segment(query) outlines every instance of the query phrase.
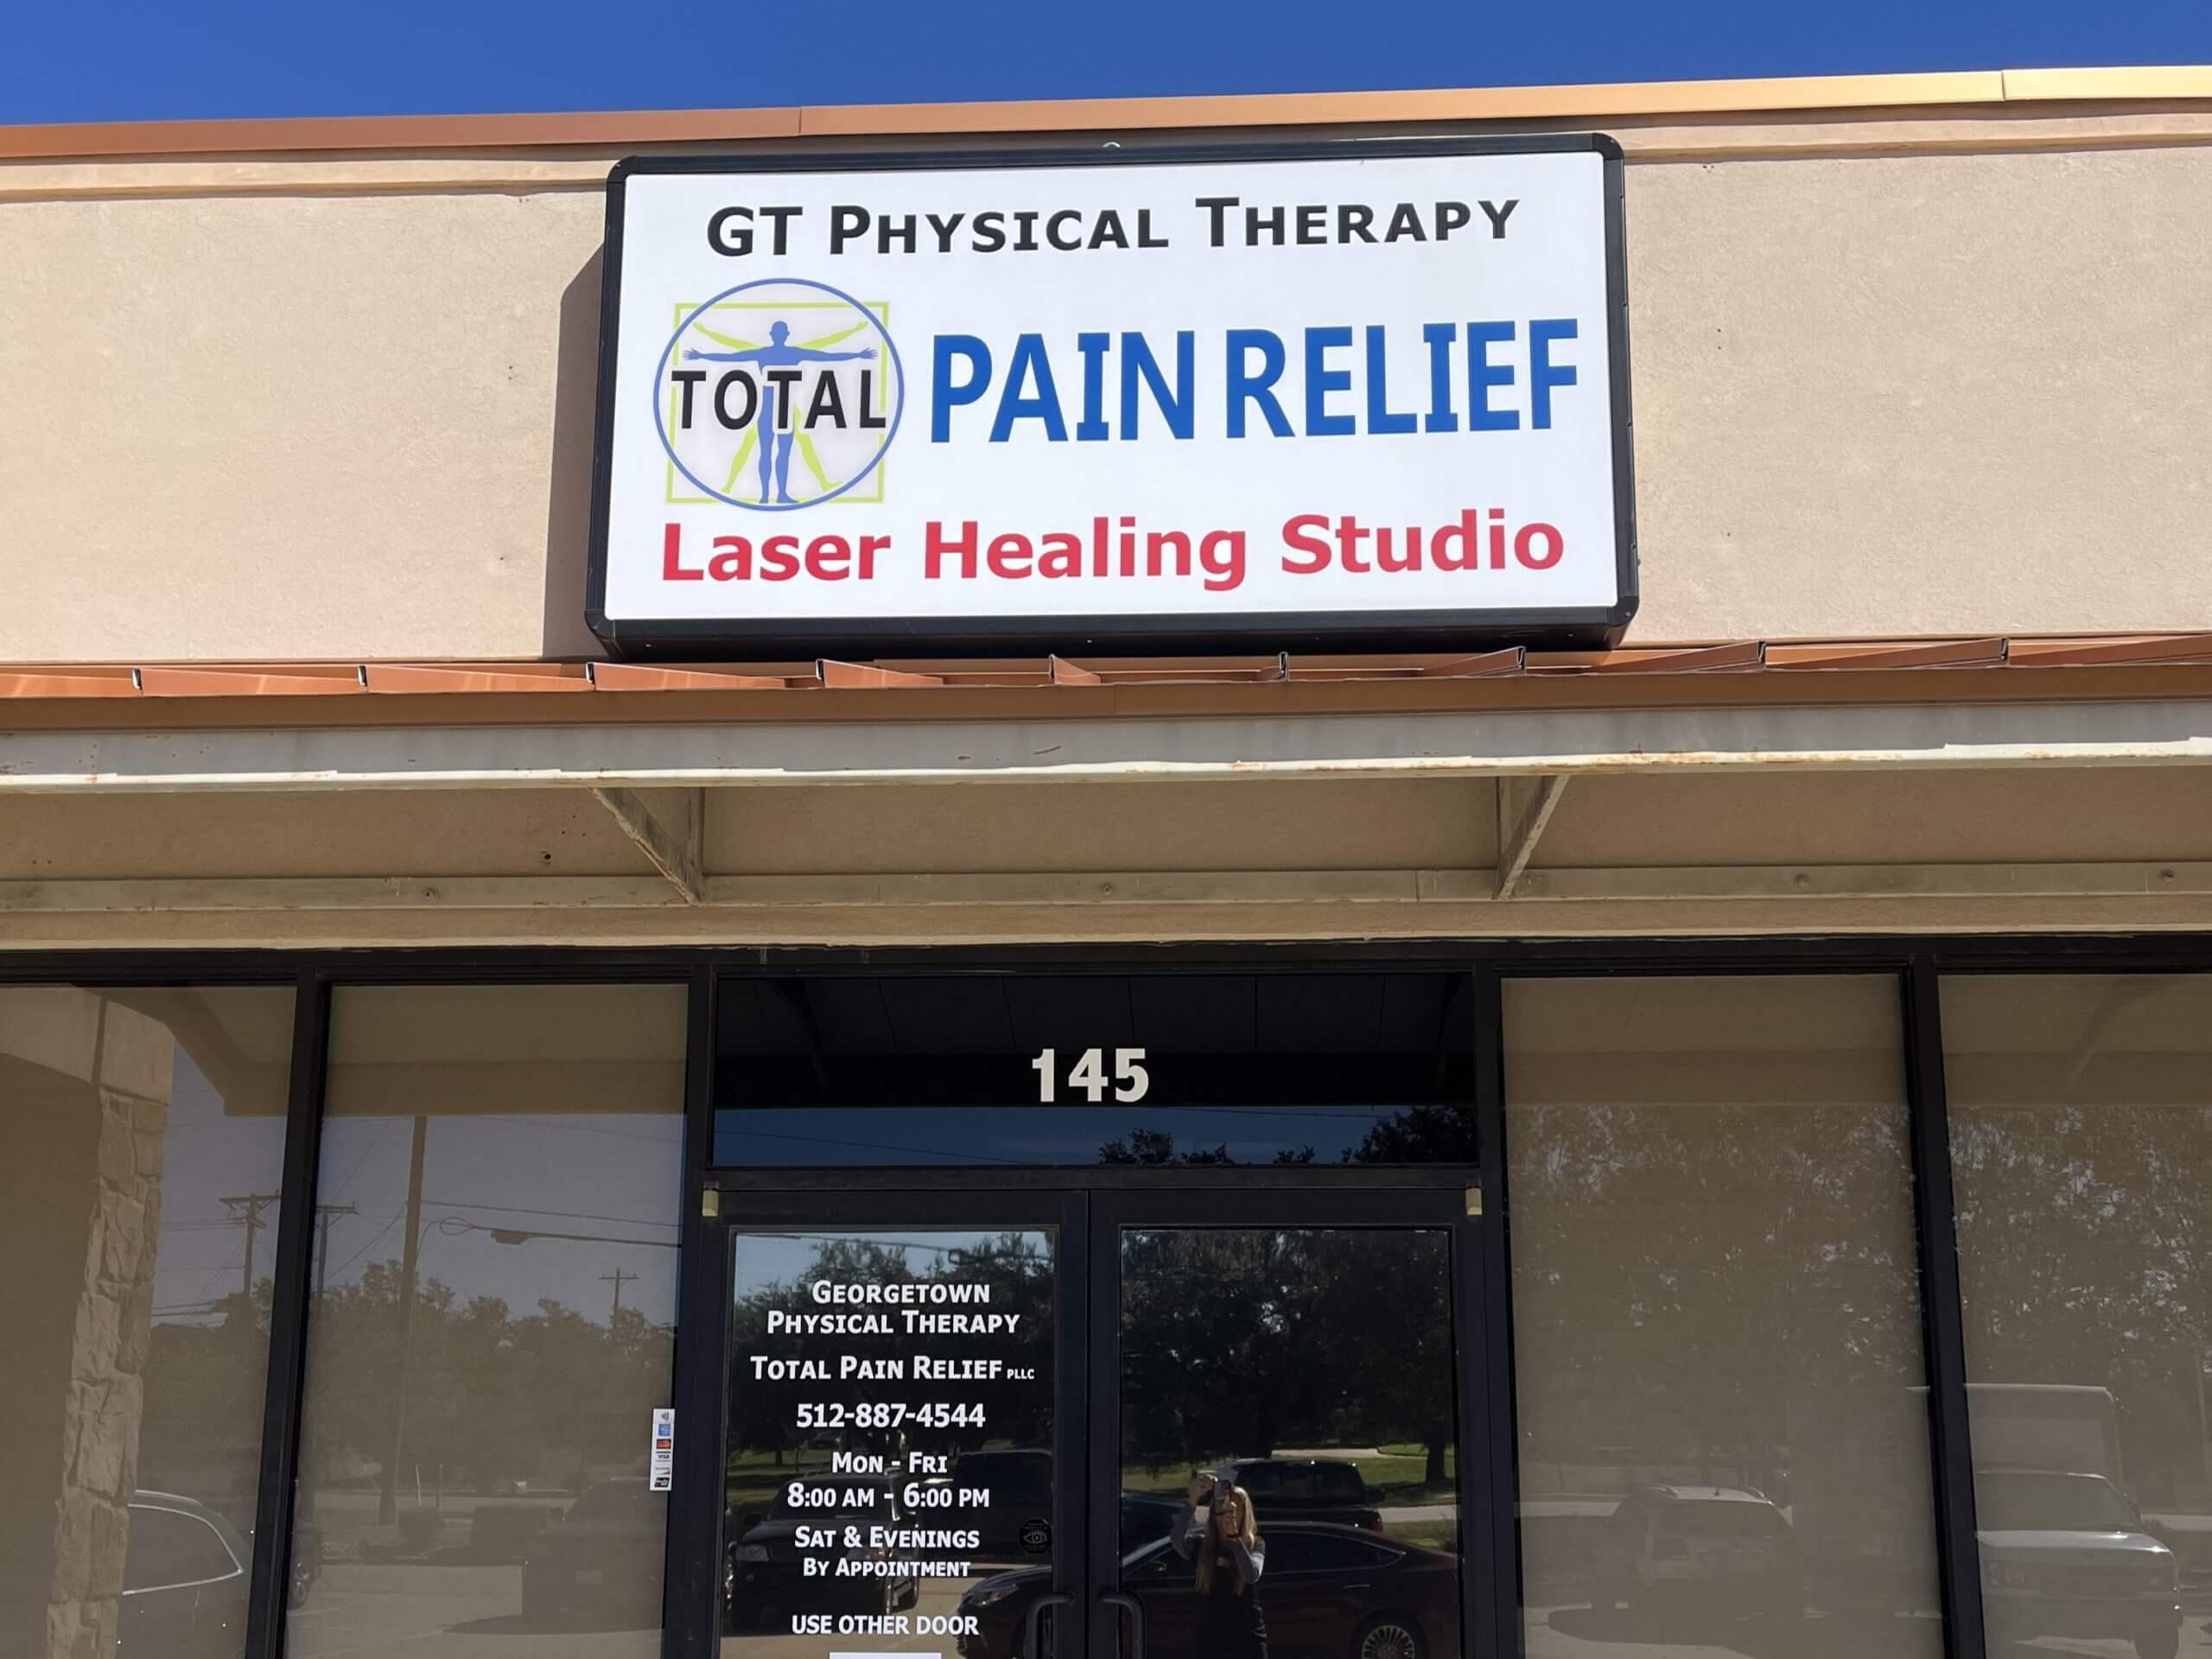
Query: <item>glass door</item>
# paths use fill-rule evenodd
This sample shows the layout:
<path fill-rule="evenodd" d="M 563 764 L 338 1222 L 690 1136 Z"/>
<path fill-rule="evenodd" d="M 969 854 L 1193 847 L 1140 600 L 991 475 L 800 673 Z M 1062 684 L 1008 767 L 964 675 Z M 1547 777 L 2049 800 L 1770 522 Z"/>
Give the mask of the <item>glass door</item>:
<path fill-rule="evenodd" d="M 1090 1651 L 1135 1659 L 1440 1659 L 1480 1649 L 1488 1573 L 1467 1549 L 1462 1518 L 1476 1513 L 1480 1443 L 1468 1350 L 1476 1344 L 1474 1226 L 1456 1189 L 1332 1193 L 1307 1190 L 1096 1193 L 1092 1203 Z"/>
<path fill-rule="evenodd" d="M 1080 1196 L 876 1194 L 774 1205 L 734 1194 L 727 1234 L 730 1319 L 720 1455 L 722 1491 L 716 1627 L 724 1659 L 1006 1659 L 1045 1649 L 1053 1611 L 1081 1603 L 1084 1389 L 1077 1343 L 1087 1238 Z"/>

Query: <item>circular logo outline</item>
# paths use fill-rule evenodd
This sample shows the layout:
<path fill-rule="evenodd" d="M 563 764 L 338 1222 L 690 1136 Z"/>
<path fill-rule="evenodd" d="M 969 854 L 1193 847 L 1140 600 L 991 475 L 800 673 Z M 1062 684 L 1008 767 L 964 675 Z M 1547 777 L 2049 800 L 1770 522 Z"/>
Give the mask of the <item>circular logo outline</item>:
<path fill-rule="evenodd" d="M 689 482 L 718 501 L 748 511 L 779 512 L 801 510 L 835 499 L 855 487 L 881 464 L 902 421 L 906 387 L 903 360 L 881 318 L 856 298 L 826 283 L 794 276 L 752 279 L 713 296 L 681 321 L 664 347 L 657 364 L 652 391 L 655 430 L 671 462 Z M 721 493 L 698 478 L 677 454 L 669 436 L 661 390 L 673 355 L 683 336 L 708 310 L 734 295 L 764 286 L 798 286 L 827 294 L 857 310 L 880 337 L 899 383 L 889 426 L 874 456 L 848 480 L 836 489 L 807 500 L 785 504 L 741 500 Z"/>

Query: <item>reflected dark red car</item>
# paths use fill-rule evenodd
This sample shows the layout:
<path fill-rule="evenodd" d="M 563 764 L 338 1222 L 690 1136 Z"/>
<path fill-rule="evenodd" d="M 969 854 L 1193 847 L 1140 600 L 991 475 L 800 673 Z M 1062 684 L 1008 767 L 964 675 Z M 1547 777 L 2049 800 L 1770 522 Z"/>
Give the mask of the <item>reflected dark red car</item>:
<path fill-rule="evenodd" d="M 1459 1651 L 1460 1561 L 1459 1556 L 1350 1527 L 1316 1522 L 1263 1525 L 1267 1566 L 1257 1592 L 1268 1626 L 1269 1650 L 1283 1659 L 1447 1659 Z M 1177 1555 L 1163 1536 L 1130 1551 L 1121 1564 L 1121 1586 L 1144 1607 L 1147 1649 L 1169 1655 L 1194 1651 L 1198 1611 L 1192 1564 Z M 1042 1655 L 1025 1651 L 1030 1606 L 1051 1586 L 1051 1569 L 1038 1567 L 1003 1574 L 975 1584 L 963 1598 L 959 1611 L 976 1620 L 976 1632 L 957 1638 L 962 1659 L 1050 1659 L 1049 1622 Z"/>

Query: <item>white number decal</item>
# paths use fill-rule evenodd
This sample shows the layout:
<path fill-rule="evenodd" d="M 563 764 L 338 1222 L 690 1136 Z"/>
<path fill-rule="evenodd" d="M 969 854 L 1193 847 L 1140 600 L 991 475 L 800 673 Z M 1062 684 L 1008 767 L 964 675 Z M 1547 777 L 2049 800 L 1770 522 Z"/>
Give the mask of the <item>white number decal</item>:
<path fill-rule="evenodd" d="M 1116 1099 L 1131 1103 L 1141 1100 L 1148 1091 L 1149 1079 L 1144 1063 L 1146 1049 L 1140 1047 L 1116 1050 Z"/>
<path fill-rule="evenodd" d="M 1071 1071 L 1068 1079 L 1071 1087 L 1082 1090 L 1092 1103 L 1098 1103 L 1103 1098 L 1108 1084 L 1103 1069 L 1102 1051 L 1092 1047 L 1084 1051 Z"/>
<path fill-rule="evenodd" d="M 1149 1075 L 1144 1062 L 1147 1052 L 1144 1047 L 1117 1048 L 1114 1052 L 1113 1096 L 1118 1101 L 1132 1103 L 1144 1099 L 1149 1090 Z M 1109 1084 L 1104 1071 L 1103 1049 L 1084 1049 L 1067 1076 L 1069 1087 L 1083 1091 L 1094 1104 L 1102 1101 Z M 1039 1103 L 1054 1103 L 1058 1082 L 1056 1050 L 1046 1047 L 1032 1059 L 1030 1065 L 1039 1077 Z"/>

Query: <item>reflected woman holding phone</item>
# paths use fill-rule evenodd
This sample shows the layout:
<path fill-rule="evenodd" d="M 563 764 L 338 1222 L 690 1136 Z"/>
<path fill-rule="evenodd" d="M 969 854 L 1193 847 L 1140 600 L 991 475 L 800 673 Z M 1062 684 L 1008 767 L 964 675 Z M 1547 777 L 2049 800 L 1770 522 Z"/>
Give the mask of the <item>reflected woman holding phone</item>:
<path fill-rule="evenodd" d="M 1200 1474 L 1191 1482 L 1186 1505 L 1178 1513 L 1170 1533 L 1170 1541 L 1179 1556 L 1193 1561 L 1199 1606 L 1195 1659 L 1267 1659 L 1267 1633 L 1255 1589 L 1264 1567 L 1266 1551 L 1249 1495 L 1243 1488 L 1212 1474 Z"/>

